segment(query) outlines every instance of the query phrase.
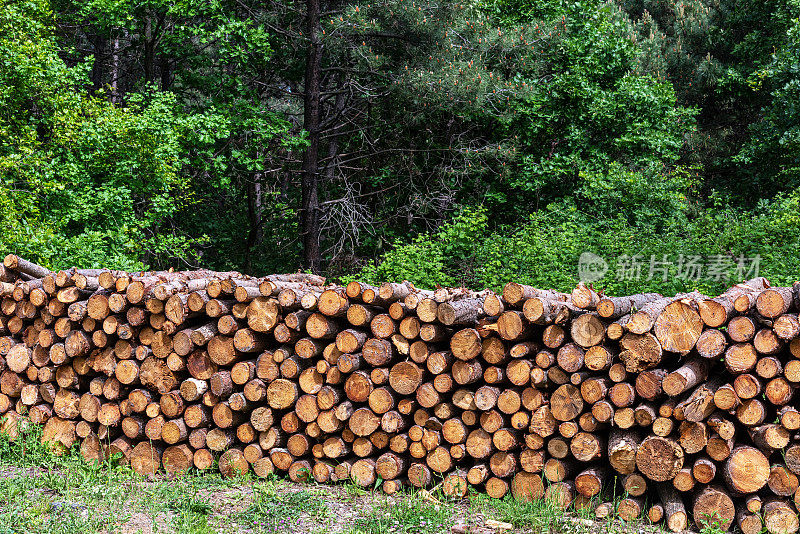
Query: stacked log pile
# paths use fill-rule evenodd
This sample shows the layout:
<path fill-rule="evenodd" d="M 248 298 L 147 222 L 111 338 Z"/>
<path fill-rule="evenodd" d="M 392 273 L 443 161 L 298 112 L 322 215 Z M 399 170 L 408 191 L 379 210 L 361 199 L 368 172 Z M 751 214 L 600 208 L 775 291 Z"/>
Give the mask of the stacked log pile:
<path fill-rule="evenodd" d="M 392 493 L 405 486 L 424 487 L 439 483 L 447 496 L 464 497 L 471 485 L 493 497 L 548 498 L 560 506 L 593 507 L 596 516 L 646 517 L 676 532 L 715 519 L 724 530 L 736 524 L 745 534 L 797 532 L 800 464 L 800 414 L 794 394 L 800 382 L 800 290 L 796 287 L 772 287 L 762 278 L 747 281 L 712 299 L 695 292 L 666 297 L 654 293 L 610 298 L 580 284 L 570 295 L 509 282 L 501 294 L 456 289 L 419 290 L 409 283 L 328 285 L 317 275 L 295 274 L 253 278 L 234 272 L 127 272 L 73 269 L 53 272 L 9 254 L 0 273 L 0 411 L 3 431 L 13 438 L 26 420 L 43 425 L 43 438 L 58 452 L 76 446 L 88 461 L 116 457 L 143 475 L 218 467 L 225 476 L 252 470 L 258 477 L 284 471 L 293 480 L 337 481 L 347 479 Z"/>

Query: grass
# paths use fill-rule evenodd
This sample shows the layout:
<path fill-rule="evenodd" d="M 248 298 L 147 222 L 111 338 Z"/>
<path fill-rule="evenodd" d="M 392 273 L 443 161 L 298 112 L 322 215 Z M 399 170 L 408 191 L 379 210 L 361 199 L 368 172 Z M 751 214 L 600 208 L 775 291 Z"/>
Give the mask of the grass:
<path fill-rule="evenodd" d="M 547 534 L 557 532 L 580 534 L 586 532 L 615 534 L 627 528 L 618 521 L 607 521 L 594 528 L 563 522 L 564 512 L 547 501 L 524 502 L 508 497 L 498 500 L 473 492 L 468 500 L 449 502 L 439 489 L 431 492 L 407 491 L 391 496 L 350 483 L 337 486 L 298 485 L 278 478 L 257 479 L 249 475 L 236 479 L 224 479 L 216 472 L 190 472 L 180 477 L 160 476 L 147 480 L 114 460 L 93 464 L 85 463 L 76 449 L 63 456 L 55 456 L 40 442 L 41 430 L 33 426 L 14 443 L 0 435 L 0 534 L 25 532 L 70 534 L 74 533 L 165 532 L 196 534 L 251 532 L 257 534 L 313 534 L 327 532 L 346 534 L 445 534 L 456 523 L 482 525 L 489 518 L 511 523 L 519 531 Z M 720 534 L 709 527 L 701 534 Z M 586 516 L 586 512 L 576 511 L 572 516 Z"/>
<path fill-rule="evenodd" d="M 282 481 L 272 479 L 262 483 L 258 483 L 253 486 L 253 499 L 251 504 L 243 511 L 233 517 L 231 520 L 243 526 L 250 526 L 255 532 L 267 534 L 288 532 L 304 517 L 309 519 L 320 532 L 324 531 L 332 517 L 328 507 L 320 497 L 320 491 L 303 489 L 289 492 L 279 491 Z"/>
<path fill-rule="evenodd" d="M 364 511 L 355 518 L 352 526 L 345 530 L 345 534 L 373 534 L 394 533 L 398 534 L 417 533 L 421 534 L 447 532 L 452 524 L 452 509 L 449 505 L 429 502 L 414 492 L 407 492 L 397 497 L 376 497 L 371 508 Z"/>

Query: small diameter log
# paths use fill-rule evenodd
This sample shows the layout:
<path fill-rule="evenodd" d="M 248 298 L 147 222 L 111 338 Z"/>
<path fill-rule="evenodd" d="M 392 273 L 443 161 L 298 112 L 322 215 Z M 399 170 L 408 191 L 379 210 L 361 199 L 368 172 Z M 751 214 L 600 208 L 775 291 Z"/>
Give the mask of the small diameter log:
<path fill-rule="evenodd" d="M 587 497 L 593 497 L 599 494 L 605 484 L 608 472 L 602 468 L 592 467 L 584 470 L 577 475 L 575 479 L 575 486 L 578 493 Z"/>
<path fill-rule="evenodd" d="M 675 532 L 680 532 L 688 529 L 688 516 L 682 499 L 671 485 L 666 483 L 658 484 L 658 494 L 664 509 L 664 515 L 666 519 L 666 524 L 670 531 Z"/>
<path fill-rule="evenodd" d="M 688 390 L 695 387 L 708 377 L 710 366 L 707 360 L 700 358 L 691 358 L 684 363 L 681 367 L 665 376 L 662 382 L 663 391 L 668 395 L 673 397 L 679 395 Z"/>
<path fill-rule="evenodd" d="M 600 317 L 608 319 L 617 319 L 643 307 L 648 303 L 663 299 L 661 295 L 654 293 L 648 293 L 644 294 L 640 294 L 624 297 L 601 297 L 596 306 L 596 311 Z"/>
<path fill-rule="evenodd" d="M 3 263 L 4 267 L 14 271 L 28 275 L 34 278 L 43 278 L 51 274 L 50 270 L 34 263 L 23 259 L 13 254 L 8 254 L 4 259 Z"/>
<path fill-rule="evenodd" d="M 608 455 L 609 463 L 614 470 L 621 474 L 625 475 L 633 473 L 636 467 L 636 453 L 641 442 L 639 435 L 634 431 L 612 431 L 609 437 L 608 444 Z"/>

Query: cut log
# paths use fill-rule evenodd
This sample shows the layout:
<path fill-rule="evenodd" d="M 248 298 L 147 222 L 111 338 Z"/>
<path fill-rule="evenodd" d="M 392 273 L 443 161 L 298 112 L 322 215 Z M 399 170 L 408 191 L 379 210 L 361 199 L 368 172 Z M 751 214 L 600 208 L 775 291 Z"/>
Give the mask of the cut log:
<path fill-rule="evenodd" d="M 695 523 L 701 528 L 711 527 L 726 531 L 732 523 L 735 517 L 735 506 L 729 495 L 725 491 L 718 487 L 714 486 L 706 486 L 695 495 L 693 503 L 693 518 Z"/>
<path fill-rule="evenodd" d="M 672 479 L 683 466 L 684 458 L 684 451 L 678 443 L 665 437 L 649 436 L 639 446 L 636 456 L 636 468 L 648 478 L 657 482 L 664 482 Z"/>
<path fill-rule="evenodd" d="M 770 319 L 774 319 L 787 312 L 793 303 L 793 291 L 791 287 L 773 287 L 760 292 L 756 300 L 756 307 L 760 315 Z"/>
<path fill-rule="evenodd" d="M 766 485 L 770 472 L 769 462 L 764 454 L 756 448 L 747 446 L 740 446 L 734 449 L 724 465 L 723 472 L 725 483 L 732 491 L 743 494 L 756 492 Z"/>
<path fill-rule="evenodd" d="M 763 521 L 765 530 L 770 534 L 792 534 L 798 531 L 799 525 L 797 512 L 790 502 L 777 499 L 763 503 Z"/>

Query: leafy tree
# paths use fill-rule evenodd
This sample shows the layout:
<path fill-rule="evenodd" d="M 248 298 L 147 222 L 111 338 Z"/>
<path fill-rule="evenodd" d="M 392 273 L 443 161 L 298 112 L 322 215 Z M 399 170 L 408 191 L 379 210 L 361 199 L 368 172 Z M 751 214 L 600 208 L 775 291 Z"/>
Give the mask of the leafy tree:
<path fill-rule="evenodd" d="M 681 0 L 666 2 L 646 0 L 617 0 L 636 23 L 637 46 L 642 50 L 640 68 L 670 82 L 674 87 L 680 104 L 698 108 L 698 132 L 689 138 L 682 155 L 682 162 L 703 168 L 703 190 L 706 195 L 716 188 L 734 193 L 730 200 L 744 204 L 785 189 L 783 184 L 775 182 L 764 160 L 746 165 L 735 157 L 752 138 L 751 126 L 760 120 L 762 108 L 769 106 L 772 99 L 771 92 L 759 90 L 759 79 L 770 64 L 772 52 L 783 47 L 793 20 L 800 12 L 795 0 Z"/>
<path fill-rule="evenodd" d="M 750 82 L 758 92 L 768 93 L 770 102 L 764 109 L 762 119 L 751 125 L 751 137 L 738 156 L 736 161 L 760 172 L 762 181 L 773 184 L 778 189 L 797 189 L 800 185 L 800 19 L 796 19 L 787 36 L 788 42 L 775 53 L 771 63 L 751 77 Z"/>
<path fill-rule="evenodd" d="M 45 2 L 34 0 L 23 2 L 3 2 L 0 17 L 0 160 L 0 199 L 10 209 L 2 211 L 9 224 L 2 225 L 2 241 L 7 247 L 54 267 L 75 264 L 84 266 L 103 265 L 135 268 L 158 258 L 189 258 L 191 239 L 168 228 L 171 217 L 191 200 L 178 170 L 183 162 L 178 143 L 185 127 L 173 113 L 173 100 L 164 94 L 146 102 L 133 94 L 127 106 L 117 107 L 102 98 L 84 95 L 78 88 L 86 82 L 87 64 L 69 67 L 59 58 L 52 30 L 52 15 Z"/>

